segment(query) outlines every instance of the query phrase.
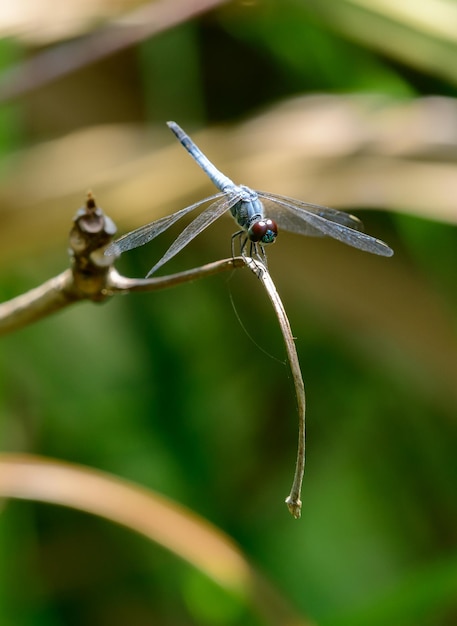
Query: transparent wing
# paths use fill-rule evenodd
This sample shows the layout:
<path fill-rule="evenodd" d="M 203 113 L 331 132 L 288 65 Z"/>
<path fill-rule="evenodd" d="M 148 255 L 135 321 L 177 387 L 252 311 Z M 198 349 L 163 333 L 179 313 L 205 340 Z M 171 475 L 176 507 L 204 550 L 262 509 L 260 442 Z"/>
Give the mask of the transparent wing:
<path fill-rule="evenodd" d="M 184 216 L 199 206 L 214 199 L 224 197 L 225 193 L 218 193 L 189 206 L 174 213 L 142 226 L 122 236 L 110 245 L 105 252 L 105 255 L 119 255 L 127 251 L 144 245 L 172 226 L 176 222 Z"/>
<path fill-rule="evenodd" d="M 201 213 L 186 227 L 172 244 L 161 258 L 153 267 L 146 276 L 149 277 L 162 266 L 177 254 L 191 241 L 233 206 L 240 198 L 240 194 L 234 194 L 223 200 L 218 200 L 214 202 Z M 227 194 L 216 194 L 219 196 Z"/>
<path fill-rule="evenodd" d="M 317 226 L 313 227 L 299 211 L 295 212 L 288 206 L 292 205 L 298 209 L 321 217 L 325 219 L 356 230 L 363 232 L 364 228 L 360 219 L 348 213 L 327 207 L 304 202 L 291 197 L 264 192 L 257 191 L 258 195 L 265 201 L 266 206 L 274 206 L 271 217 L 275 220 L 282 229 L 310 236 L 323 236 L 326 234 Z M 284 207 L 278 204 L 279 201 L 284 202 Z"/>
<path fill-rule="evenodd" d="M 382 241 L 362 232 L 363 228 L 362 222 L 354 216 L 337 210 L 307 203 L 283 196 L 257 191 L 258 195 L 269 204 L 274 203 L 273 211 L 270 217 L 276 221 L 279 227 L 291 232 L 307 235 L 316 236 L 325 235 L 362 250 L 383 256 L 393 256 L 393 250 Z"/>

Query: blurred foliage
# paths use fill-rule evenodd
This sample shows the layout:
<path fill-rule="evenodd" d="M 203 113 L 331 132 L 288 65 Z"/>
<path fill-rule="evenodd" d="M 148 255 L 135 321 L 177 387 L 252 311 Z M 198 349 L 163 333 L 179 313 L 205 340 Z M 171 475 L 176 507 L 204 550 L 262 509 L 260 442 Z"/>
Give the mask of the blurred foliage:
<path fill-rule="evenodd" d="M 296 441 L 296 417 L 293 389 L 285 366 L 281 338 L 266 297 L 247 271 L 217 277 L 164 292 L 120 298 L 102 306 L 82 304 L 1 340 L 0 427 L 2 450 L 28 452 L 101 469 L 167 495 L 213 522 L 236 540 L 247 557 L 301 615 L 322 626 L 364 625 L 451 626 L 457 622 L 457 337 L 457 278 L 455 178 L 457 112 L 455 2 L 432 0 L 396 4 L 377 0 L 257 0 L 220 3 L 219 8 L 178 23 L 183 2 L 169 0 L 177 26 L 18 95 L 0 105 L 0 245 L 3 261 L 0 290 L 3 301 L 34 286 L 65 268 L 66 235 L 72 216 L 90 186 L 101 205 L 122 227 L 135 226 L 211 193 L 202 174 L 163 128 L 166 119 L 176 119 L 188 131 L 220 124 L 197 139 L 210 158 L 237 181 L 274 192 L 297 196 L 295 182 L 309 186 L 302 199 L 363 210 L 366 229 L 396 248 L 393 260 L 375 259 L 337 243 L 283 235 L 269 254 L 270 270 L 283 297 L 297 341 L 308 398 L 307 464 L 301 521 L 294 522 L 283 503 L 292 478 Z M 11 500 L 3 502 L 0 520 L 0 624 L 7 626 L 190 624 L 268 624 L 254 608 L 154 544 L 95 516 L 49 505 Z M 1 23 L 0 66 L 3 72 L 52 50 L 63 67 L 77 48 L 65 48 L 64 37 L 81 46 L 112 18 L 132 9 L 131 4 L 107 2 L 55 4 L 52 16 L 46 3 L 36 2 L 33 16 L 17 11 L 15 27 Z M 170 263 L 170 272 L 229 255 L 230 223 L 223 220 Z M 143 276 L 178 229 L 153 244 L 125 256 L 118 265 L 126 274 Z M 309 141 L 308 159 L 293 150 L 304 135 Z M 428 101 L 430 117 L 424 116 L 423 96 L 447 96 Z M 296 124 L 304 112 L 310 113 L 307 127 Z M 315 98 L 321 92 L 342 96 L 333 100 Z M 390 125 L 401 110 L 400 124 Z"/>

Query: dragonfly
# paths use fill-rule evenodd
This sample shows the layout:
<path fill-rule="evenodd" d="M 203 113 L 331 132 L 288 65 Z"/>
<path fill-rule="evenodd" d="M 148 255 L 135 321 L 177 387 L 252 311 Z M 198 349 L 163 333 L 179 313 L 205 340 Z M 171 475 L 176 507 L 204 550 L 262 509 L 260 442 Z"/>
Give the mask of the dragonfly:
<path fill-rule="evenodd" d="M 117 255 L 146 244 L 162 233 L 188 214 L 203 205 L 211 203 L 189 223 L 148 273 L 148 278 L 177 254 L 204 230 L 229 210 L 238 225 L 239 229 L 232 237 L 232 256 L 234 249 L 233 242 L 236 237 L 240 237 L 240 254 L 245 257 L 248 250 L 250 256 L 256 258 L 266 264 L 266 256 L 264 247 L 273 243 L 277 237 L 279 229 L 308 236 L 328 236 L 361 250 L 386 257 L 393 256 L 393 250 L 384 242 L 363 232 L 363 224 L 358 218 L 350 214 L 327 207 L 309 203 L 285 196 L 252 189 L 244 185 L 238 185 L 216 168 L 178 124 L 170 120 L 167 125 L 183 146 L 202 169 L 219 191 L 215 194 L 205 198 L 172 214 L 142 226 L 120 237 L 107 248 L 105 255 Z"/>

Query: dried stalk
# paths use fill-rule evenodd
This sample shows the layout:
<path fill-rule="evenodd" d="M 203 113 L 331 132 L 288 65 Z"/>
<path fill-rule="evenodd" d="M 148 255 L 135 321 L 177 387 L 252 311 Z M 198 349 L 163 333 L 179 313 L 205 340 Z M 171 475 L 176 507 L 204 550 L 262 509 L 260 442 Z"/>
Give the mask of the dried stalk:
<path fill-rule="evenodd" d="M 265 265 L 251 258 L 245 258 L 246 265 L 261 281 L 266 291 L 276 313 L 284 340 L 295 387 L 299 420 L 298 446 L 295 473 L 290 493 L 285 501 L 290 512 L 296 520 L 301 517 L 301 489 L 305 466 L 305 420 L 306 402 L 304 385 L 297 353 L 290 325 L 284 307 L 271 277 Z"/>

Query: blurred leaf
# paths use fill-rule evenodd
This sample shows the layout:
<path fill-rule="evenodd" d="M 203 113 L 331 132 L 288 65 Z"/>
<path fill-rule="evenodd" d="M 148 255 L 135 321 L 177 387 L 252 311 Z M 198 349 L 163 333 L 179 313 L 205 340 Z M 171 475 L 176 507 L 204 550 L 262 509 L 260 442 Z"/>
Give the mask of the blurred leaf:
<path fill-rule="evenodd" d="M 357 45 L 341 37 L 320 20 L 306 2 L 282 2 L 281 11 L 277 11 L 277 3 L 268 0 L 264 2 L 254 3 L 250 10 L 242 11 L 231 5 L 220 12 L 222 23 L 234 37 L 250 43 L 254 42 L 263 48 L 282 70 L 292 74 L 296 90 L 345 90 L 380 91 L 398 96 L 412 95 L 411 88 L 402 77 L 378 57 L 365 50 L 363 55 Z"/>
<path fill-rule="evenodd" d="M 455 3 L 444 0 L 423 0 L 419 2 L 393 3 L 387 0 L 326 0 L 312 1 L 307 5 L 338 32 L 343 33 L 368 47 L 422 70 L 449 80 L 455 85 L 457 81 L 457 71 L 454 65 L 447 61 L 457 53 L 457 43 L 456 32 L 453 26 L 457 19 L 457 8 Z M 300 5 L 301 0 L 293 0 Z"/>
<path fill-rule="evenodd" d="M 212 579 L 228 591 L 246 602 L 252 601 L 267 616 L 270 624 L 285 619 L 304 624 L 275 593 L 271 588 L 266 596 L 267 584 L 253 570 L 229 538 L 201 518 L 157 494 L 100 472 L 59 462 L 26 455 L 4 455 L 0 460 L 0 493 L 2 497 L 38 500 L 76 508 L 101 516 L 134 530 L 157 542 L 204 572 Z"/>

